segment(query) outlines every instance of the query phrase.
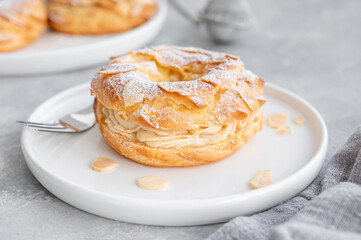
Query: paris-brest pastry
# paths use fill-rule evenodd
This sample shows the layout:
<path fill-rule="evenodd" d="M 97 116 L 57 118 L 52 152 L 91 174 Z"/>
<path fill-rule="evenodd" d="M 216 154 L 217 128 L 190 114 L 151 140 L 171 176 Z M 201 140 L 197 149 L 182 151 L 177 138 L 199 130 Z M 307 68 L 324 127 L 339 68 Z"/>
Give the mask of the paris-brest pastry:
<path fill-rule="evenodd" d="M 130 52 L 115 58 L 107 65 L 99 70 L 93 79 L 91 91 L 95 98 L 94 109 L 99 129 L 105 140 L 120 154 L 130 159 L 146 165 L 160 167 L 203 165 L 223 159 L 236 151 L 261 129 L 264 122 L 264 117 L 260 107 L 266 102 L 263 96 L 263 81 L 251 72 L 245 69 L 241 60 L 237 57 L 231 55 L 209 51 L 197 48 L 191 48 L 171 46 L 159 46 Z"/>

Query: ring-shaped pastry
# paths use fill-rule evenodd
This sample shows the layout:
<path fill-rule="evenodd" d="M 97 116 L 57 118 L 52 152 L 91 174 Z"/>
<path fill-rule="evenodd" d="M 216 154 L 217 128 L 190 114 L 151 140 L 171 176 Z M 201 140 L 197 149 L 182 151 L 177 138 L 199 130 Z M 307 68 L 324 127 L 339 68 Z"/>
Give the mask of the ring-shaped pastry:
<path fill-rule="evenodd" d="M 220 160 L 235 152 L 262 128 L 264 117 L 260 108 L 265 102 L 263 95 L 263 81 L 251 72 L 245 69 L 241 60 L 237 57 L 226 54 L 209 51 L 197 48 L 189 48 L 170 46 L 160 46 L 130 52 L 115 58 L 107 65 L 99 70 L 93 79 L 91 92 L 95 97 L 94 110 L 99 128 L 105 140 L 117 151 L 122 155 L 130 159 L 146 165 L 159 167 L 182 166 L 191 166 L 205 164 Z"/>
<path fill-rule="evenodd" d="M 0 0 L 0 52 L 4 52 L 16 50 L 29 44 L 39 37 L 43 32 L 47 25 L 47 11 L 43 0 Z"/>

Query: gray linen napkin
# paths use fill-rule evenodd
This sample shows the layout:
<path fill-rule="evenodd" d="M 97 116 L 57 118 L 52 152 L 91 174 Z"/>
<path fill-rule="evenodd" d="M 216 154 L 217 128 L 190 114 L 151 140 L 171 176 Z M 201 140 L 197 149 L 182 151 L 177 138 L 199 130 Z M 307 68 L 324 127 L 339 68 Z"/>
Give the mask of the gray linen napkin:
<path fill-rule="evenodd" d="M 268 239 L 272 240 L 307 239 L 331 240 L 336 239 L 361 239 L 361 124 L 350 137 L 344 146 L 336 152 L 327 165 L 323 179 L 319 177 L 303 191 L 291 199 L 275 207 L 263 212 L 250 216 L 242 216 L 234 219 L 227 223 L 209 237 L 210 240 L 221 239 L 240 239 L 244 240 L 249 239 Z"/>

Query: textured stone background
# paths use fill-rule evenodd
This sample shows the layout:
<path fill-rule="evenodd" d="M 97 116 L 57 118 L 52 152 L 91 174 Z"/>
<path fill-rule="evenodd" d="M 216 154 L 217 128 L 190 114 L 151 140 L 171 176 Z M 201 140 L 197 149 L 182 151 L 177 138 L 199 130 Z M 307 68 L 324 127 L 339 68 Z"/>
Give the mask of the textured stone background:
<path fill-rule="evenodd" d="M 216 45 L 209 40 L 205 34 L 197 29 L 171 9 L 162 32 L 151 44 L 174 44 L 201 47 L 230 53 L 241 56 L 247 67 L 268 82 L 272 82 L 296 92 L 314 105 L 320 112 L 326 121 L 330 134 L 329 156 L 342 143 L 357 125 L 361 123 L 361 13 L 361 0 L 324 0 L 284 1 L 251 0 L 251 2 L 259 23 L 253 31 L 245 32 L 240 40 L 232 45 Z M 26 165 L 20 147 L 20 135 L 21 127 L 15 120 L 26 119 L 35 107 L 56 93 L 76 84 L 89 81 L 97 66 L 90 69 L 51 75 L 12 78 L 0 77 L 0 239 L 204 239 L 222 225 L 218 224 L 205 226 L 185 227 L 156 227 L 131 224 L 104 219 L 76 209 L 61 201 L 45 190 L 32 175 Z M 188 0 L 181 3 L 200 9 L 205 2 Z"/>

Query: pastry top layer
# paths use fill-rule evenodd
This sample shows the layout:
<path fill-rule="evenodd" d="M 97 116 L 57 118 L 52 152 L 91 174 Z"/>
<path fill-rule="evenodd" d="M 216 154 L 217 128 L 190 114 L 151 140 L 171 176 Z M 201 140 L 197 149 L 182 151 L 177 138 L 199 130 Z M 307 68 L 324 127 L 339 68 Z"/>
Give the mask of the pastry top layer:
<path fill-rule="evenodd" d="M 0 0 L 0 18 L 14 23 L 20 26 L 24 25 L 29 18 L 34 18 L 32 19 L 42 21 L 46 18 L 44 0 Z"/>
<path fill-rule="evenodd" d="M 209 51 L 197 48 L 190 48 L 171 46 L 159 46 L 130 52 L 115 58 L 106 66 L 99 70 L 93 79 L 91 91 L 104 106 L 118 111 L 121 118 L 125 120 L 130 120 L 141 126 L 159 129 L 191 129 L 203 126 L 213 126 L 226 125 L 245 118 L 254 112 L 258 111 L 265 101 L 263 97 L 263 81 L 251 72 L 245 69 L 241 60 L 237 57 L 226 54 Z"/>

